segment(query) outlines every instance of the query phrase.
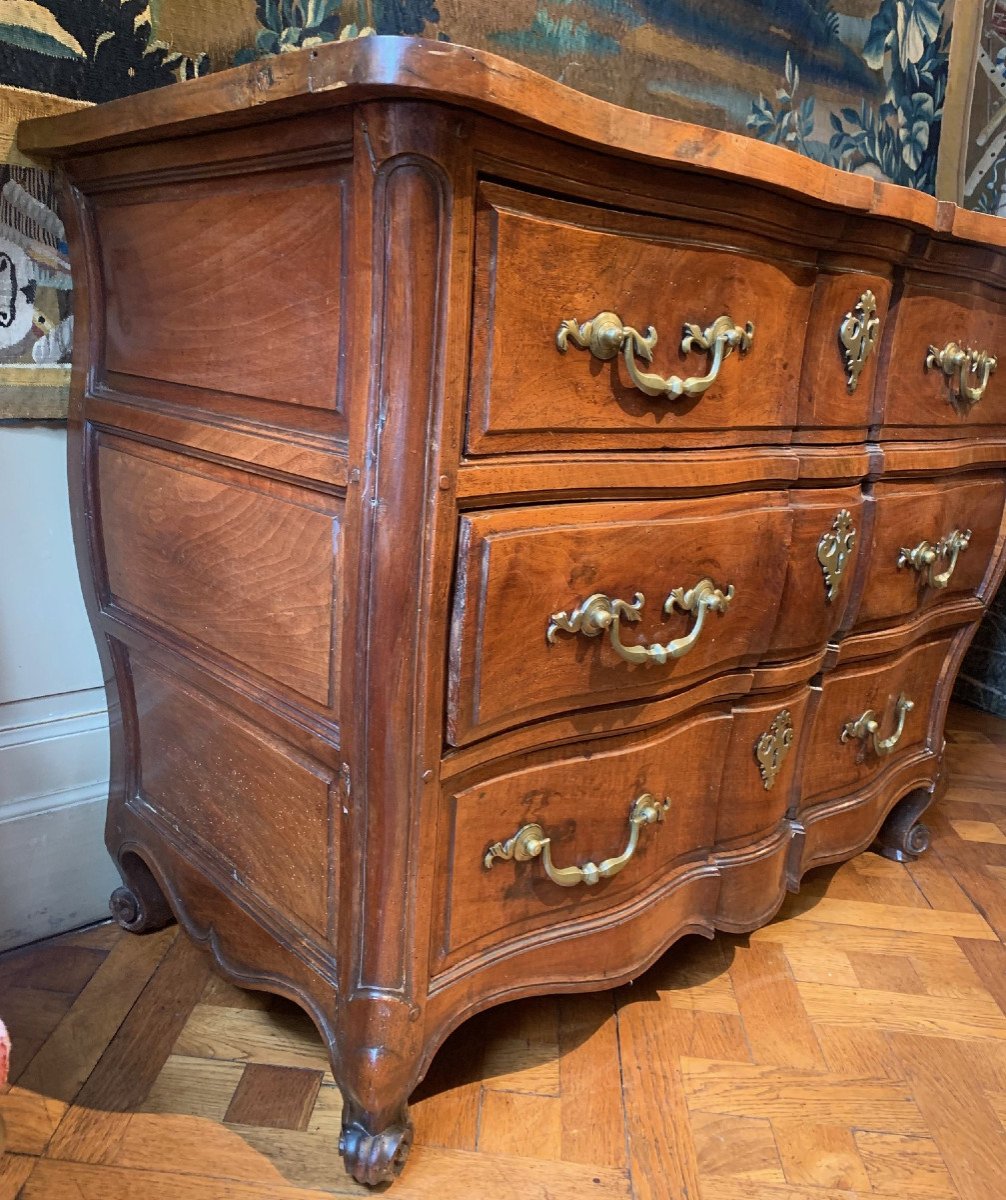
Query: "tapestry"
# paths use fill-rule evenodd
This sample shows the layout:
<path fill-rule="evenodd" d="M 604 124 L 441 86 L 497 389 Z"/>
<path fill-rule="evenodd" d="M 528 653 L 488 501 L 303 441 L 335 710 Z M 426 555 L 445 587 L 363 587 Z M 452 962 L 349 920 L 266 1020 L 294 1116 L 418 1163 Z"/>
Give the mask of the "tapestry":
<path fill-rule="evenodd" d="M 119 97 L 272 55 L 340 39 L 381 34 L 421 35 L 492 50 L 594 96 L 636 109 L 745 133 L 835 166 L 933 192 L 948 71 L 952 0 L 551 0 L 499 0 L 491 6 L 471 0 L 0 0 L 0 143 L 6 150 L 0 183 L 0 416 L 56 416 L 65 412 L 72 321 L 66 251 L 50 178 L 43 167 L 20 160 L 11 145 L 16 120 L 45 111 Z"/>
<path fill-rule="evenodd" d="M 744 132 L 828 164 L 933 192 L 949 57 L 952 8 L 941 0 L 560 0 L 527 3 L 522 0 L 499 0 L 487 18 L 482 7 L 459 0 L 441 0 L 442 26 L 453 40 L 494 50 L 579 89 L 626 106 L 714 127 Z"/>

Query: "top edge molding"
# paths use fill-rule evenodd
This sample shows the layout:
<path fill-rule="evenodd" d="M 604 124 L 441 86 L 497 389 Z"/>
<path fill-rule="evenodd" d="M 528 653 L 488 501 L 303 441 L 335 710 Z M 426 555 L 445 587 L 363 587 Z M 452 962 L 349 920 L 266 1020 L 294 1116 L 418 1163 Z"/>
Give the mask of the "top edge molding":
<path fill-rule="evenodd" d="M 182 83 L 61 115 L 22 122 L 17 142 L 24 153 L 61 160 L 92 152 L 250 125 L 290 115 L 367 101 L 399 98 L 433 100 L 466 108 L 564 141 L 639 161 L 762 185 L 771 191 L 854 213 L 876 216 L 956 239 L 1006 248 L 1006 220 L 969 211 L 921 192 L 836 169 L 741 134 L 717 130 L 621 107 L 575 90 L 502 57 L 456 44 L 393 36 L 373 36 L 291 52 Z"/>

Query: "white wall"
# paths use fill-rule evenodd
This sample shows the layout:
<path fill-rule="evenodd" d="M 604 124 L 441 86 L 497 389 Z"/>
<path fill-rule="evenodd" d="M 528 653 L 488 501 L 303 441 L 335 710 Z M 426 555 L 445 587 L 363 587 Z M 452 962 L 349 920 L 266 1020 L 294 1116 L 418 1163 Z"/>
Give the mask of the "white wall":
<path fill-rule="evenodd" d="M 0 950 L 106 917 L 107 900 L 118 879 L 102 840 L 108 773 L 107 715 L 99 663 L 83 605 L 72 548 L 65 468 L 66 436 L 64 427 L 50 424 L 0 423 Z"/>

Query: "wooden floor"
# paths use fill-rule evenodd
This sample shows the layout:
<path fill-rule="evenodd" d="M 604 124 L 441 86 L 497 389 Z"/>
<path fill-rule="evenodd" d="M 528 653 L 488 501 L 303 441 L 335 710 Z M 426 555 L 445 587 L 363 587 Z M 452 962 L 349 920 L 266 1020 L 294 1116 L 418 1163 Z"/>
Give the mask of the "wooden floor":
<path fill-rule="evenodd" d="M 864 1196 L 919 1200 L 1004 1200 L 1006 1179 L 1006 724 L 958 707 L 949 728 L 951 788 L 930 822 L 935 844 L 927 858 L 907 868 L 869 855 L 809 877 L 772 925 L 749 937 L 687 938 L 636 984 L 614 992 L 513 1003 L 470 1020 L 442 1049 L 414 1104 L 418 1144 L 393 1193 L 397 1200 L 580 1200 L 584 1197 L 636 1197 L 640 1200 L 849 1200 Z M 280 1200 L 364 1193 L 343 1172 L 337 1152 L 340 1103 L 318 1038 L 307 1018 L 289 1003 L 232 988 L 212 974 L 205 959 L 173 928 L 143 939 L 103 926 L 0 957 L 0 1011 L 14 1034 L 14 1086 L 0 1100 L 10 1150 L 0 1165 L 0 1200 Z"/>

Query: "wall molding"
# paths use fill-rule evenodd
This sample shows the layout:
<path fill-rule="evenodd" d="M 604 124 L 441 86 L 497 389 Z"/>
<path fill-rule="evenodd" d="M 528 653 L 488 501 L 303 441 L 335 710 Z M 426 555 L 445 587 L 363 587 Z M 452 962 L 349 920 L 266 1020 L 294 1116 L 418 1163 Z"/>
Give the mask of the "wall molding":
<path fill-rule="evenodd" d="M 0 704 L 0 757 L 4 765 L 0 777 L 0 823 L 30 814 L 85 802 L 106 793 L 108 778 L 108 721 L 103 688 L 97 687 Z"/>

